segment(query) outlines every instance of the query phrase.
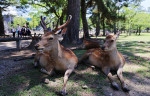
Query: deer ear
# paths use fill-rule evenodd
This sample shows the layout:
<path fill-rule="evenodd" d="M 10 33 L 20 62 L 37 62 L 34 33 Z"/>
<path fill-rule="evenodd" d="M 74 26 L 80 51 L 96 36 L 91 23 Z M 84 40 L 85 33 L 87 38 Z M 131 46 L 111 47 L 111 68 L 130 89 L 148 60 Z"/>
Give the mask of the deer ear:
<path fill-rule="evenodd" d="M 110 34 L 107 30 L 106 32 L 106 36 L 108 36 Z"/>
<path fill-rule="evenodd" d="M 120 33 L 119 31 L 116 35 L 116 38 L 119 38 Z"/>
<path fill-rule="evenodd" d="M 67 27 L 63 29 L 61 34 L 65 34 L 67 30 Z"/>

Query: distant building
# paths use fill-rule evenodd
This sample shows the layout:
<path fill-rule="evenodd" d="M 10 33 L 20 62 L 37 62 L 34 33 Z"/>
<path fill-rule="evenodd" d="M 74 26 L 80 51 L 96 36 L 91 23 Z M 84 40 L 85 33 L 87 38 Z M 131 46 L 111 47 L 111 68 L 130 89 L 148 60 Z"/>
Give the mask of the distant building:
<path fill-rule="evenodd" d="M 4 27 L 5 32 L 6 34 L 10 33 L 11 30 L 9 29 L 11 28 L 10 24 L 13 23 L 13 18 L 16 16 L 14 15 L 3 15 Z"/>
<path fill-rule="evenodd" d="M 17 12 L 15 7 L 11 6 L 10 6 L 5 10 L 7 11 L 3 11 L 2 15 L 3 15 L 4 26 L 5 34 L 8 34 L 10 31 L 11 26 L 10 26 L 12 22 L 13 24 L 13 20 L 16 15 L 17 17 Z"/>

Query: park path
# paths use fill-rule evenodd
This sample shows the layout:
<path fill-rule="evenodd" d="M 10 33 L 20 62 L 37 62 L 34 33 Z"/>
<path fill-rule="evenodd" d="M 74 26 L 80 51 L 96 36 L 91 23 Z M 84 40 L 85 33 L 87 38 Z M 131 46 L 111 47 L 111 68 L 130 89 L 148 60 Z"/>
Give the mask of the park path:
<path fill-rule="evenodd" d="M 11 49 L 15 49 L 16 47 L 16 41 L 13 41 L 9 42 L 0 42 L 0 51 L 5 50 Z M 21 43 L 21 47 L 26 47 L 30 44 L 31 40 L 22 40 Z"/>

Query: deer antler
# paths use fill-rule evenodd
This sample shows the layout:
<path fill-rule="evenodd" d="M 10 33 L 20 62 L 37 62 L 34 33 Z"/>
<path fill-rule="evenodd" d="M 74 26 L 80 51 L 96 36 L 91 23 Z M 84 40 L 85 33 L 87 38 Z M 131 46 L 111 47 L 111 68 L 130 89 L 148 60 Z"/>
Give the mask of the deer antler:
<path fill-rule="evenodd" d="M 46 19 L 44 17 L 43 19 L 41 15 L 41 19 L 40 23 L 44 30 L 44 35 L 47 31 L 48 33 L 48 30 L 46 26 L 46 24 L 44 20 Z"/>
<path fill-rule="evenodd" d="M 52 33 L 56 33 L 56 32 L 67 25 L 68 25 L 68 24 L 70 21 L 72 17 L 70 14 L 66 23 L 58 27 L 58 20 L 57 23 L 56 27 L 53 31 L 52 29 Z"/>

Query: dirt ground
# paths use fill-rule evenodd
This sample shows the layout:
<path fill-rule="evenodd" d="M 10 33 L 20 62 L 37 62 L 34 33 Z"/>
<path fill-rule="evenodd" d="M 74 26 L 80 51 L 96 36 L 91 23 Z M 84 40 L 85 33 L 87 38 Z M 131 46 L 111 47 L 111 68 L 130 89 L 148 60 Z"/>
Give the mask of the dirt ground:
<path fill-rule="evenodd" d="M 15 73 L 17 74 L 17 71 L 22 70 L 26 70 L 26 67 L 28 70 L 26 62 L 27 63 L 29 62 L 29 60 L 15 61 L 13 61 L 17 58 L 22 58 L 30 56 L 35 53 L 31 50 L 26 50 L 18 51 L 15 49 L 8 49 L 10 50 L 6 50 L 0 51 L 1 52 L 0 57 L 0 80 L 5 78 L 6 77 Z"/>
<path fill-rule="evenodd" d="M 15 49 L 16 47 L 16 41 L 11 41 L 13 42 L 0 42 L 0 51 L 5 50 L 11 49 Z M 31 40 L 22 40 L 21 43 L 21 47 L 26 47 L 30 44 Z"/>

